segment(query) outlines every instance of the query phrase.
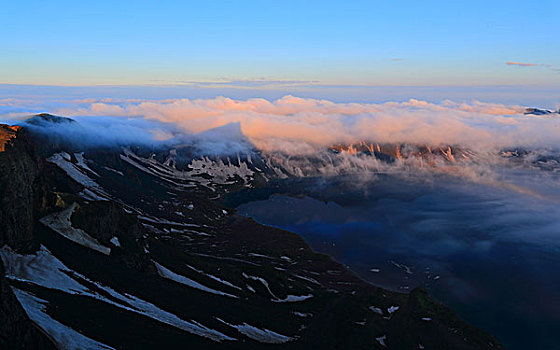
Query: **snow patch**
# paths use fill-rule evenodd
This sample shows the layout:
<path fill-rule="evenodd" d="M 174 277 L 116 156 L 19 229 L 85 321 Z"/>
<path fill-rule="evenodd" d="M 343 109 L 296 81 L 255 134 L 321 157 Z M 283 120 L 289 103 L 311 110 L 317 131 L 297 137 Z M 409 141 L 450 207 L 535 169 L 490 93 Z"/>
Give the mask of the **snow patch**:
<path fill-rule="evenodd" d="M 79 193 L 80 196 L 85 199 L 91 201 L 108 201 L 108 198 L 101 196 L 87 188 L 83 188 L 85 189 Z"/>
<path fill-rule="evenodd" d="M 81 229 L 73 228 L 70 219 L 77 205 L 75 202 L 64 210 L 60 212 L 51 214 L 40 219 L 40 222 L 66 238 L 74 242 L 99 252 L 106 255 L 110 255 L 111 249 L 101 244 L 94 238 Z"/>
<path fill-rule="evenodd" d="M 154 261 L 153 261 L 157 269 L 159 275 L 164 278 L 172 280 L 176 282 L 187 286 L 193 288 L 214 294 L 235 298 L 239 298 L 237 296 L 219 291 L 205 286 L 191 279 L 173 272 L 160 264 Z"/>
<path fill-rule="evenodd" d="M 310 277 L 298 275 L 297 274 L 293 274 L 293 276 L 298 278 L 312 283 L 317 285 L 322 286 L 321 283 L 314 279 Z"/>
<path fill-rule="evenodd" d="M 243 289 L 231 283 L 213 275 L 206 273 L 203 271 L 199 269 L 194 268 L 193 266 L 187 265 L 185 265 L 189 268 L 212 279 L 225 285 L 238 290 L 242 290 Z"/>
<path fill-rule="evenodd" d="M 137 218 L 142 221 L 148 222 L 156 224 L 160 224 L 167 225 L 183 227 L 201 227 L 200 225 L 194 224 L 175 222 L 160 218 L 153 218 L 143 215 L 137 215 Z M 207 225 L 203 225 L 201 226 L 205 226 Z"/>
<path fill-rule="evenodd" d="M 276 300 L 280 300 L 271 290 L 269 286 L 269 283 L 264 279 L 260 277 L 248 275 L 246 273 L 242 273 L 243 277 L 247 279 L 250 279 L 261 282 L 265 287 L 273 298 Z"/>
<path fill-rule="evenodd" d="M 392 260 L 390 262 L 396 267 L 403 270 L 405 273 L 409 274 L 413 274 L 411 267 L 407 266 L 408 265 L 398 263 Z"/>
<path fill-rule="evenodd" d="M 295 316 L 307 318 L 307 317 L 311 317 L 314 315 L 311 313 L 305 313 L 294 311 L 293 313 Z"/>
<path fill-rule="evenodd" d="M 93 180 L 81 169 L 70 161 L 70 156 L 66 153 L 62 152 L 53 155 L 46 160 L 49 162 L 55 164 L 60 168 L 70 177 L 75 181 L 87 188 L 94 191 L 99 193 L 99 194 L 108 196 L 108 194 Z"/>
<path fill-rule="evenodd" d="M 74 153 L 75 158 L 76 156 L 77 161 L 77 165 L 83 169 L 88 171 L 98 177 L 100 176 L 88 166 L 84 157 L 84 152 L 79 152 L 81 153 Z"/>
<path fill-rule="evenodd" d="M 123 172 L 116 170 L 112 168 L 104 166 L 106 167 L 103 168 L 109 171 L 113 172 L 122 176 L 124 176 Z"/>
<path fill-rule="evenodd" d="M 299 302 L 304 301 L 313 297 L 312 293 L 307 295 L 298 296 L 294 295 L 288 295 L 285 299 L 281 299 L 273 300 L 273 302 L 281 303 L 290 302 Z"/>
<path fill-rule="evenodd" d="M 276 344 L 280 344 L 288 342 L 293 340 L 294 338 L 280 334 L 264 328 L 261 329 L 250 325 L 244 322 L 244 323 L 237 325 L 231 324 L 224 321 L 218 318 L 219 321 L 229 326 L 238 330 L 242 334 L 249 338 L 257 341 L 263 343 Z"/>
<path fill-rule="evenodd" d="M 247 186 L 252 179 L 254 173 L 245 162 L 239 160 L 239 165 L 233 165 L 228 157 L 226 163 L 220 158 L 213 160 L 206 156 L 197 159 L 193 159 L 188 165 L 189 171 L 177 170 L 172 156 L 163 163 L 158 162 L 154 157 L 148 158 L 144 158 L 137 155 L 129 149 L 125 148 L 120 156 L 121 159 L 136 167 L 141 170 L 156 176 L 180 187 L 193 187 L 193 184 L 185 184 L 185 182 L 197 183 L 214 190 L 213 185 L 230 185 L 235 183 L 237 178 L 241 179 Z M 211 177 L 210 181 L 200 175 L 207 175 Z"/>
<path fill-rule="evenodd" d="M 110 240 L 110 241 L 114 246 L 119 247 L 121 246 L 120 242 L 118 238 L 119 237 L 113 236 Z"/>
<path fill-rule="evenodd" d="M 6 245 L 0 249 L 0 255 L 4 264 L 6 278 L 36 284 L 46 288 L 60 290 L 72 294 L 88 294 L 88 289 L 67 275 L 70 271 L 64 264 L 51 254 L 51 253 L 45 246 L 41 245 L 40 249 L 34 254 L 27 254 L 23 255 L 13 251 L 9 246 Z"/>
<path fill-rule="evenodd" d="M 53 339 L 59 349 L 115 349 L 111 347 L 96 341 L 83 335 L 69 327 L 57 321 L 47 314 L 46 309 L 47 301 L 39 298 L 28 292 L 16 288 L 12 288 L 13 292 L 20 303 L 31 320 Z"/>
<path fill-rule="evenodd" d="M 155 305 L 129 294 L 124 295 L 103 284 L 94 281 L 68 268 L 45 247 L 41 246 L 39 251 L 35 254 L 22 255 L 12 251 L 7 245 L 0 249 L 0 255 L 4 263 L 7 278 L 33 284 L 51 289 L 59 290 L 67 293 L 87 296 L 106 303 L 150 318 L 193 334 L 219 342 L 226 340 L 237 340 L 218 331 L 209 328 L 193 320 L 186 321 L 171 313 L 161 309 Z M 89 289 L 70 276 L 74 276 L 85 280 L 112 296 L 116 301 L 109 299 L 102 295 Z"/>
<path fill-rule="evenodd" d="M 381 337 L 376 338 L 376 339 L 379 343 L 381 346 L 386 347 L 387 347 L 385 342 L 386 340 L 386 335 L 384 335 Z"/>

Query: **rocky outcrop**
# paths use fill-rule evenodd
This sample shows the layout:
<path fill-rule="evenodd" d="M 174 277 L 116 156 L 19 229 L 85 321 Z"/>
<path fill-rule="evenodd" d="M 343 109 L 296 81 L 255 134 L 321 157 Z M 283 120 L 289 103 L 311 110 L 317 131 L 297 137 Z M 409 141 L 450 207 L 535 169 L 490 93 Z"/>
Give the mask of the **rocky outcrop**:
<path fill-rule="evenodd" d="M 37 194 L 41 191 L 39 182 L 40 166 L 41 162 L 35 152 L 34 147 L 22 129 L 1 124 L 0 132 L 0 246 L 7 244 L 18 250 L 32 250 L 33 237 L 34 215 Z"/>
<path fill-rule="evenodd" d="M 0 152 L 4 152 L 7 146 L 9 147 L 12 143 L 14 139 L 15 139 L 20 128 L 19 126 L 12 126 L 1 124 L 0 125 Z"/>
<path fill-rule="evenodd" d="M 0 247 L 6 244 L 15 249 L 24 250 L 31 250 L 33 245 L 34 212 L 36 205 L 35 196 L 39 190 L 38 181 L 40 171 L 39 166 L 40 162 L 31 143 L 23 133 L 22 129 L 16 126 L 0 125 Z M 0 259 L 0 349 L 55 349 L 50 340 L 35 327 L 15 297 L 4 276 L 4 267 Z"/>
<path fill-rule="evenodd" d="M 79 205 L 71 216 L 72 226 L 81 229 L 93 237 L 106 246 L 111 247 L 111 256 L 119 260 L 120 263 L 128 267 L 147 273 L 155 274 L 156 270 L 153 264 L 144 252 L 142 248 L 146 245 L 145 232 L 135 215 L 125 213 L 121 206 L 111 201 L 100 201 Z M 117 244 L 114 243 L 117 238 Z"/>

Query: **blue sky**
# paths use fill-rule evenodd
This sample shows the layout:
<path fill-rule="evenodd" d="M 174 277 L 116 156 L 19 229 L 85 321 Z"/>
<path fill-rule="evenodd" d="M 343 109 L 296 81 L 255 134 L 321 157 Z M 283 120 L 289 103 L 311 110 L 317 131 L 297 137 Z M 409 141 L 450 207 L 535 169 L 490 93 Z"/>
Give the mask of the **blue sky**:
<path fill-rule="evenodd" d="M 0 16 L 0 84 L 74 85 L 129 85 L 232 81 L 242 87 L 253 81 L 289 81 L 295 84 L 427 86 L 440 85 L 523 85 L 560 86 L 559 1 L 301 1 L 55 1 L 3 1 Z M 523 66 L 505 62 L 529 63 Z"/>

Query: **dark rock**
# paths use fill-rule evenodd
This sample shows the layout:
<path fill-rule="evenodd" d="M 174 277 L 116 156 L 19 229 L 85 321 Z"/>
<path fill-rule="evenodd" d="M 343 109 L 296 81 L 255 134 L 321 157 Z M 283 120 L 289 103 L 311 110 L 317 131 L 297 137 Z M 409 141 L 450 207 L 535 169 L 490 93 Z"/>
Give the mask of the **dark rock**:
<path fill-rule="evenodd" d="M 4 267 L 0 259 L 0 349 L 55 349 L 55 347 L 51 342 L 32 322 L 28 317 L 24 310 L 17 300 L 6 280 L 4 277 Z"/>
<path fill-rule="evenodd" d="M 38 205 L 36 198 L 42 197 L 39 176 L 41 169 L 41 162 L 36 153 L 33 145 L 23 131 L 17 127 L 13 128 L 4 125 L 0 127 L 0 140 L 9 140 L 2 145 L 0 153 L 0 246 L 7 244 L 18 250 L 32 250 L 34 220 L 35 218 L 34 212 Z"/>
<path fill-rule="evenodd" d="M 444 305 L 433 301 L 425 290 L 421 288 L 415 288 L 409 295 L 406 305 L 400 307 L 398 311 L 392 316 L 387 333 L 387 346 L 392 349 L 416 349 L 421 345 L 427 349 L 463 349 L 467 350 L 488 349 L 502 349 L 495 338 L 474 327 L 470 326 L 463 321 L 450 309 Z"/>
<path fill-rule="evenodd" d="M 79 228 L 83 230 L 103 244 L 107 246 L 111 247 L 111 256 L 116 258 L 127 267 L 150 273 L 156 273 L 155 269 L 147 255 L 143 252 L 143 248 L 145 241 L 143 237 L 146 232 L 140 224 L 135 215 L 127 214 L 120 205 L 114 202 L 104 201 L 99 201 L 80 205 L 74 212 L 71 218 L 73 227 Z M 115 247 L 110 241 L 112 237 L 117 237 L 121 247 Z"/>
<path fill-rule="evenodd" d="M 555 114 L 555 112 L 548 110 L 536 108 L 526 108 L 524 114 L 527 115 L 546 115 Z"/>
<path fill-rule="evenodd" d="M 42 113 L 43 114 L 38 114 L 32 117 L 25 120 L 25 123 L 37 126 L 54 126 L 58 124 L 76 124 L 77 122 L 70 118 L 63 117 L 51 115 L 52 114 Z"/>

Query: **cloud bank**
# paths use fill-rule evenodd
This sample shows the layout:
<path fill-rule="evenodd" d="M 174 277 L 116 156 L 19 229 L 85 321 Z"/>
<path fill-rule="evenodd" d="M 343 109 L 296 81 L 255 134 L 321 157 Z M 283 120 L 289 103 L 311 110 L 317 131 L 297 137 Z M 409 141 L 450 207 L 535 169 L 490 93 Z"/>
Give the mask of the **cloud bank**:
<path fill-rule="evenodd" d="M 463 145 L 473 149 L 481 149 L 511 147 L 554 147 L 560 144 L 560 117 L 556 114 L 545 117 L 523 114 L 525 108 L 521 106 L 479 102 L 463 103 L 447 101 L 437 104 L 414 99 L 404 102 L 370 103 L 337 103 L 326 100 L 294 97 L 290 95 L 272 101 L 258 98 L 239 100 L 222 97 L 210 99 L 175 99 L 151 101 L 80 101 L 80 105 L 70 108 L 66 107 L 56 110 L 57 114 L 69 116 L 104 116 L 142 118 L 172 125 L 184 134 L 196 134 L 234 123 L 239 124 L 242 132 L 259 148 L 265 151 L 284 151 L 290 153 L 312 152 L 317 148 L 339 143 L 351 143 L 363 140 L 381 143 L 413 143 L 433 145 Z"/>
<path fill-rule="evenodd" d="M 326 176 L 344 174 L 353 174 L 348 179 L 352 186 L 359 187 L 376 178 L 378 174 L 394 174 L 417 181 L 438 181 L 431 174 L 451 175 L 539 198 L 558 198 L 560 191 L 556 175 L 560 158 L 560 115 L 556 113 L 541 115 L 525 115 L 526 107 L 482 102 L 460 103 L 447 100 L 440 103 L 411 99 L 405 102 L 365 103 L 339 103 L 322 99 L 302 98 L 289 95 L 275 100 L 268 100 L 260 98 L 236 99 L 222 97 L 207 99 L 170 99 L 162 100 L 81 98 L 50 111 L 54 114 L 74 117 L 78 122 L 62 126 L 57 124 L 43 131 L 49 136 L 56 135 L 62 139 L 68 139 L 82 151 L 84 147 L 144 145 L 156 150 L 159 146 L 187 149 L 190 155 L 227 156 L 250 153 L 256 147 L 265 153 L 263 158 L 286 173 L 298 176 Z M 374 157 L 355 157 L 349 153 L 333 154 L 327 148 L 340 143 L 357 143 L 361 141 L 377 143 L 404 143 L 430 146 L 434 150 L 451 148 L 469 149 L 467 160 L 450 164 L 441 158 L 426 161 L 413 157 L 393 163 L 380 162 Z M 521 160 L 504 158 L 499 151 L 519 147 L 528 149 Z M 506 173 L 506 162 L 514 167 Z M 412 148 L 404 146 L 402 150 L 407 153 Z M 541 174 L 540 168 L 552 171 Z"/>

